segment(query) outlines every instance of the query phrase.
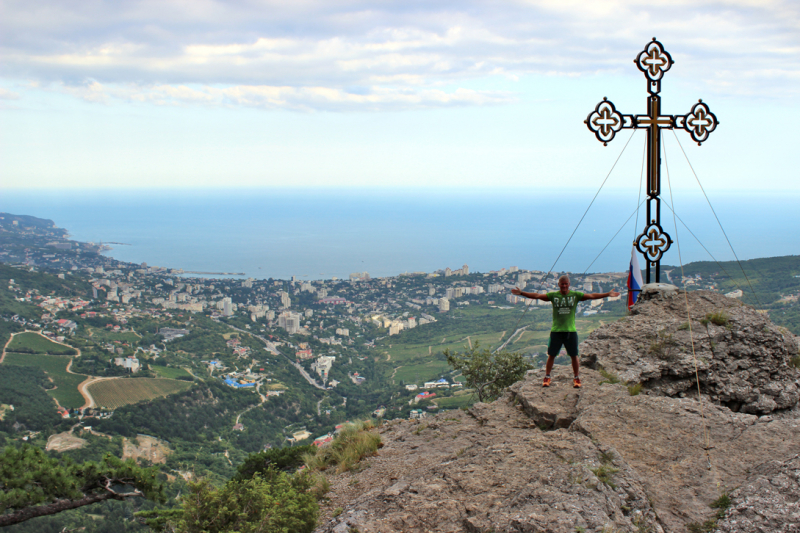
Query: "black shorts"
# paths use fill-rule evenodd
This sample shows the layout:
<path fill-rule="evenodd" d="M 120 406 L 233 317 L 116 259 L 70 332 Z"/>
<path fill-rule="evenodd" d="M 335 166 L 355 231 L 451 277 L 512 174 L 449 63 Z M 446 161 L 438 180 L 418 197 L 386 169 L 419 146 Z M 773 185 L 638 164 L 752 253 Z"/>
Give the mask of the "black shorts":
<path fill-rule="evenodd" d="M 579 340 L 577 332 L 551 332 L 547 352 L 548 356 L 554 357 L 558 355 L 563 345 L 569 356 L 574 357 L 578 356 L 578 352 Z"/>

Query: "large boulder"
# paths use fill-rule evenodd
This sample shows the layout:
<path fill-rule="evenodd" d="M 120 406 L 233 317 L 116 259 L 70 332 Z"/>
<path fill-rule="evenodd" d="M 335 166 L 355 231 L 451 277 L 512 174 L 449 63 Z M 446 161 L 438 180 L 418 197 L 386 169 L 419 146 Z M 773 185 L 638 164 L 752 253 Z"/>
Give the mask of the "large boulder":
<path fill-rule="evenodd" d="M 773 324 L 768 316 L 736 300 L 708 291 L 675 292 L 645 294 L 634 307 L 630 316 L 594 331 L 581 345 L 582 364 L 595 369 L 603 369 L 628 383 L 642 383 L 645 394 L 678 397 L 696 394 L 698 379 L 701 393 L 713 402 L 727 407 L 734 411 L 760 415 L 793 408 L 800 399 L 799 375 L 791 360 L 798 355 L 798 339 L 787 330 Z"/>

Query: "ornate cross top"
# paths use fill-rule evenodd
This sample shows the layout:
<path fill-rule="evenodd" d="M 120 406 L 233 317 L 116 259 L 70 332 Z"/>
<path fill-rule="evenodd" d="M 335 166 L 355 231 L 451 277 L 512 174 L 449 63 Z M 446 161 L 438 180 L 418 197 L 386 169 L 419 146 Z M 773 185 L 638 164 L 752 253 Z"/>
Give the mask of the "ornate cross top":
<path fill-rule="evenodd" d="M 660 42 L 654 38 L 633 61 L 648 80 L 647 115 L 623 115 L 616 110 L 613 103 L 604 98 L 589 115 L 585 122 L 590 130 L 594 132 L 597 139 L 607 145 L 622 128 L 646 129 L 647 138 L 647 169 L 648 181 L 647 226 L 634 242 L 638 250 L 644 257 L 647 264 L 647 283 L 651 283 L 651 270 L 655 270 L 655 282 L 660 282 L 660 260 L 673 241 L 660 225 L 660 162 L 661 130 L 678 128 L 686 130 L 698 145 L 705 141 L 718 124 L 716 117 L 700 99 L 687 115 L 662 115 L 660 94 L 662 77 L 674 63 L 669 53 L 664 50 Z"/>

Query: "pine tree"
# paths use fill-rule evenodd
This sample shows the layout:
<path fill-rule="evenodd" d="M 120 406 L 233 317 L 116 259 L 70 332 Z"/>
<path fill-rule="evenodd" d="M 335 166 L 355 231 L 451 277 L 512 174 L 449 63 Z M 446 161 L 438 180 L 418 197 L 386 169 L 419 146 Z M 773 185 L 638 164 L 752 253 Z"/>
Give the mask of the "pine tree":
<path fill-rule="evenodd" d="M 36 517 L 54 514 L 110 499 L 122 500 L 133 497 L 142 497 L 156 501 L 164 501 L 163 486 L 158 482 L 156 468 L 140 468 L 133 460 L 123 461 L 109 454 L 100 461 L 77 464 L 68 459 L 51 458 L 40 449 L 29 445 L 19 447 L 6 447 L 0 455 L 0 527 L 11 525 Z"/>

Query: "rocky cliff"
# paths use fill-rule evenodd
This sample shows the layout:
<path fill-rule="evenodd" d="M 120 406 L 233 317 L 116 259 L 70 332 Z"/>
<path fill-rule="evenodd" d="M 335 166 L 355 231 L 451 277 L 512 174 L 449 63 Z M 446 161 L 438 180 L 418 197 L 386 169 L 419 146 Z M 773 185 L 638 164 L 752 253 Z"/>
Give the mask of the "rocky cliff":
<path fill-rule="evenodd" d="M 798 370 L 789 363 L 798 353 L 794 336 L 773 326 L 766 317 L 731 300 L 708 293 L 691 293 L 688 317 L 683 293 L 670 296 L 656 295 L 638 304 L 634 315 L 596 331 L 580 347 L 591 367 L 582 370 L 583 389 L 572 389 L 569 368 L 556 367 L 553 387 L 541 388 L 542 371 L 533 371 L 495 403 L 475 405 L 469 412 L 449 411 L 424 420 L 387 422 L 380 429 L 385 444 L 378 455 L 365 461 L 361 470 L 333 477 L 330 498 L 319 532 L 556 532 L 678 532 L 707 530 L 720 512 L 710 506 L 728 493 L 733 503 L 715 526 L 727 533 L 800 531 L 800 413 L 797 406 Z M 684 383 L 693 374 L 697 356 L 701 395 Z M 692 319 L 692 333 L 686 344 L 684 323 Z M 669 351 L 659 352 L 659 341 L 671 338 Z M 631 387 L 641 382 L 641 394 Z"/>

